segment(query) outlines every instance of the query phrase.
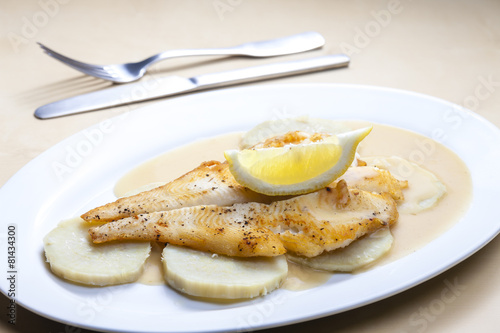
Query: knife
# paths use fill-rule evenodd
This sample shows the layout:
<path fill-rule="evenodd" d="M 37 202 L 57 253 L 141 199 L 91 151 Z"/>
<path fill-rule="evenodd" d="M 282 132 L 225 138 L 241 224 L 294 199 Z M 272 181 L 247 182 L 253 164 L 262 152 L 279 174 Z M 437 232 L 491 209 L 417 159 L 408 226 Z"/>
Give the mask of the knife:
<path fill-rule="evenodd" d="M 307 73 L 324 70 L 348 66 L 350 59 L 347 55 L 337 54 L 299 60 L 256 66 L 216 73 L 205 74 L 189 78 L 174 76 L 169 76 L 157 78 L 149 77 L 135 83 L 125 84 L 65 99 L 42 106 L 36 109 L 35 116 L 40 119 L 47 119 L 127 104 L 207 89 L 281 77 Z"/>

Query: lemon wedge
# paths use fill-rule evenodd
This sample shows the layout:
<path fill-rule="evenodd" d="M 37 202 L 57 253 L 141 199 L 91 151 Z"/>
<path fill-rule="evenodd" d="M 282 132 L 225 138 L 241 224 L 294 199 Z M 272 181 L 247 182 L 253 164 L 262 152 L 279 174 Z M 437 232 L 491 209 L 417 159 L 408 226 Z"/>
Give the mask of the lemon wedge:
<path fill-rule="evenodd" d="M 238 183 L 256 192 L 268 195 L 291 195 L 308 193 L 323 188 L 342 175 L 353 162 L 358 144 L 370 133 L 372 127 L 364 128 L 332 136 L 318 142 L 290 145 L 277 148 L 269 148 L 234 150 L 225 151 L 224 156 L 228 162 L 230 171 Z"/>

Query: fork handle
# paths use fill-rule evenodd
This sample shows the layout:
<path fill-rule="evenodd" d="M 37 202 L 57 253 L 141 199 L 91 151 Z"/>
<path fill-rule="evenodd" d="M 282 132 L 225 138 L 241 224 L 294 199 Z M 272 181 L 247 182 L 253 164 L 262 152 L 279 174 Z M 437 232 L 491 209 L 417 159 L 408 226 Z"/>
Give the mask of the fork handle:
<path fill-rule="evenodd" d="M 172 58 L 188 56 L 205 56 L 216 55 L 258 57 L 268 57 L 291 54 L 303 52 L 322 47 L 325 43 L 324 37 L 320 34 L 314 31 L 310 31 L 275 39 L 247 43 L 231 47 L 223 48 L 189 49 L 169 50 L 150 57 L 140 62 L 141 66 L 149 66 L 159 61 Z"/>
<path fill-rule="evenodd" d="M 182 57 L 196 56 L 227 55 L 236 55 L 232 48 L 218 48 L 216 49 L 177 49 L 165 51 L 161 53 L 152 56 L 140 62 L 141 66 L 148 67 L 153 64 L 163 60 Z"/>

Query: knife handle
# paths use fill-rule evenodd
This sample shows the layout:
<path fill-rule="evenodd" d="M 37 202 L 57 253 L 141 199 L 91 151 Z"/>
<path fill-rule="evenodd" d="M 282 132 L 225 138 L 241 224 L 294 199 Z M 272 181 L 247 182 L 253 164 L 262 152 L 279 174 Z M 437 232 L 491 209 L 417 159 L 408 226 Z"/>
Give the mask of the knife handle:
<path fill-rule="evenodd" d="M 217 73 L 203 74 L 190 79 L 193 83 L 197 84 L 198 88 L 214 88 L 220 85 L 237 84 L 260 80 L 287 76 L 348 66 L 350 59 L 347 55 L 340 54 L 330 55 L 325 56 L 279 63 L 257 66 Z"/>

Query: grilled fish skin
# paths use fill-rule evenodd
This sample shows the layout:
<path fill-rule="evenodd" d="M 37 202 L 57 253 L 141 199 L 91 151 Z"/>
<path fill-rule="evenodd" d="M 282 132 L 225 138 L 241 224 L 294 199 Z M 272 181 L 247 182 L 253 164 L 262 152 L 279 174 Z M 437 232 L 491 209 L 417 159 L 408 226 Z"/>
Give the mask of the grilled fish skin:
<path fill-rule="evenodd" d="M 128 218 L 91 228 L 89 232 L 94 242 L 99 243 L 114 240 L 131 239 L 156 240 L 221 254 L 236 256 L 276 255 L 284 253 L 284 249 L 309 258 L 337 248 L 345 247 L 357 238 L 386 226 L 392 225 L 398 219 L 398 214 L 395 201 L 387 194 L 381 195 L 356 189 L 349 189 L 345 181 L 339 181 L 334 188 L 330 187 L 308 194 L 268 204 L 254 202 L 235 204 L 229 207 L 222 207 L 213 205 L 188 207 L 169 211 L 140 215 L 135 218 Z M 249 236 L 244 230 L 250 230 L 257 238 L 249 240 Z"/>
<path fill-rule="evenodd" d="M 89 233 L 94 243 L 101 243 L 116 240 L 124 240 L 129 239 L 164 242 L 172 244 L 190 247 L 198 250 L 231 256 L 242 257 L 265 256 L 277 256 L 286 252 L 278 237 L 268 229 L 256 227 L 251 228 L 236 222 L 225 220 L 213 220 L 224 210 L 229 209 L 213 205 L 188 207 L 165 212 L 156 212 L 148 214 L 141 214 L 135 217 L 130 217 L 115 221 L 99 226 L 90 228 Z"/>
<path fill-rule="evenodd" d="M 84 213 L 81 218 L 90 222 L 107 222 L 138 215 L 161 211 L 165 211 L 204 204 L 208 205 L 213 204 L 221 206 L 230 205 L 236 203 L 253 201 L 262 202 L 271 202 L 268 197 L 254 192 L 236 182 L 230 172 L 227 164 L 215 161 L 208 161 L 203 163 L 198 167 L 171 182 L 159 187 L 131 196 L 122 198 Z"/>

